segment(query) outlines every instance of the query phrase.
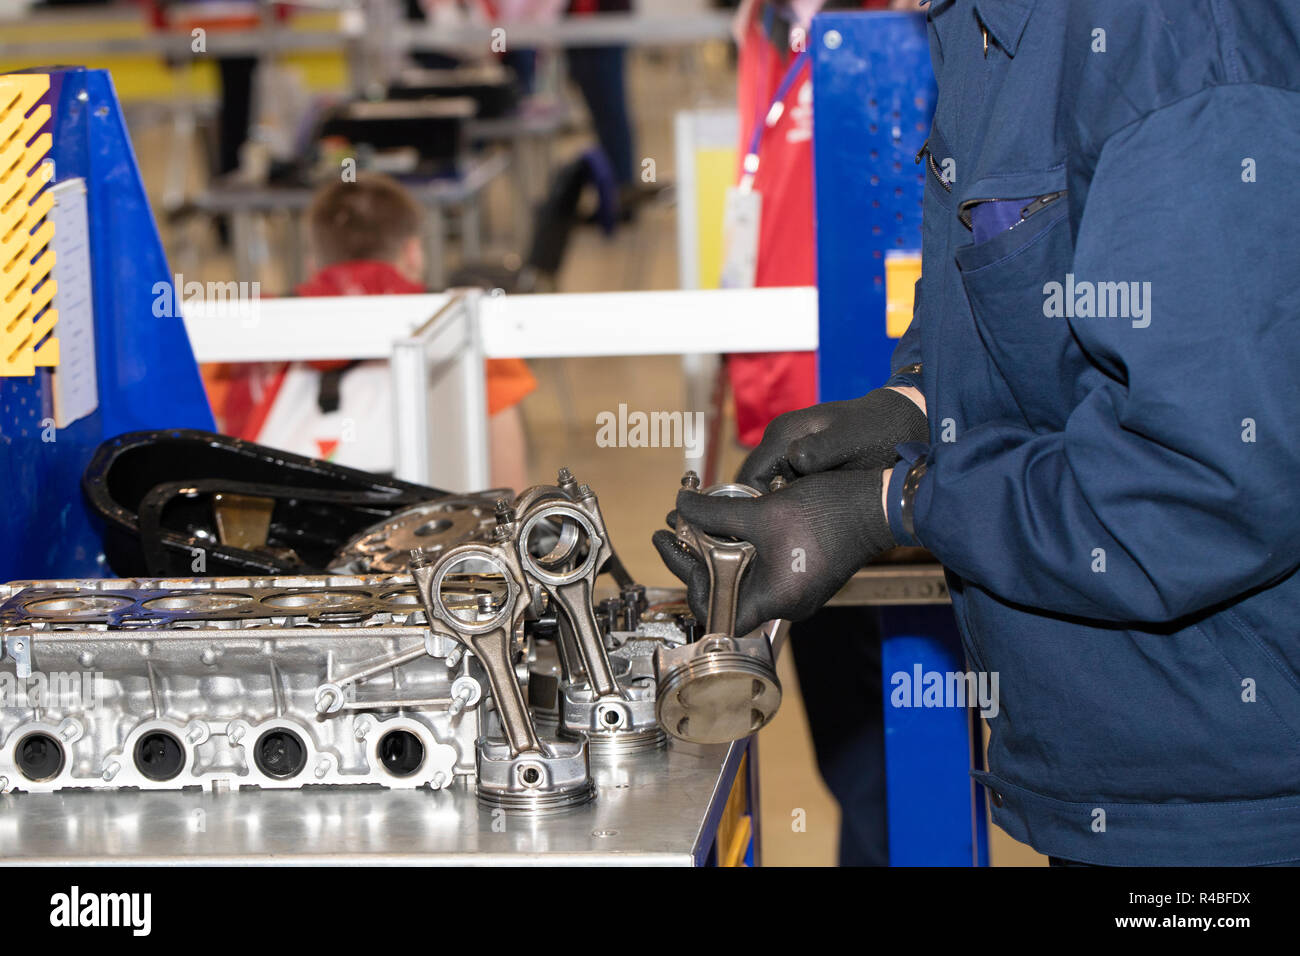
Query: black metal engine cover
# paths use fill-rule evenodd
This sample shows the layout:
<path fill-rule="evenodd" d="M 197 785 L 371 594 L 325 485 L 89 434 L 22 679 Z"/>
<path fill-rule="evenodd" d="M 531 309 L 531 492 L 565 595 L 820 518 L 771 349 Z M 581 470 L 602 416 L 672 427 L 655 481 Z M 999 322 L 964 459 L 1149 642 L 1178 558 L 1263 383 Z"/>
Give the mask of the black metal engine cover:
<path fill-rule="evenodd" d="M 226 436 L 195 430 L 163 430 L 126 433 L 99 445 L 82 478 L 83 491 L 96 514 L 102 518 L 104 551 L 110 568 L 118 576 L 228 576 L 323 572 L 337 551 L 358 532 L 414 504 L 443 496 L 446 492 L 286 452 Z M 265 549 L 250 550 L 220 543 L 212 496 L 224 493 L 272 499 L 273 505 Z"/>

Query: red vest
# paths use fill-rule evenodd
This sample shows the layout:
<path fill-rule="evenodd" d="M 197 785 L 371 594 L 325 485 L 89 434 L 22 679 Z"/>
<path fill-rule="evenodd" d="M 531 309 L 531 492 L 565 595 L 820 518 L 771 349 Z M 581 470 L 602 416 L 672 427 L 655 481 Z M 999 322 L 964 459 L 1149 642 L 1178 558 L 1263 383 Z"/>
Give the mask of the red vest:
<path fill-rule="evenodd" d="M 784 111 L 776 125 L 764 131 L 759 147 L 760 162 L 753 186 L 762 198 L 756 284 L 760 287 L 813 285 L 815 281 L 815 238 L 813 200 L 811 63 L 803 66 L 784 99 Z M 814 352 L 736 353 L 727 360 L 740 441 L 747 445 L 757 445 L 767 424 L 779 414 L 816 403 L 816 361 Z M 756 124 L 762 121 L 793 55 L 772 46 L 756 17 L 750 24 L 738 60 L 738 103 L 741 131 L 739 154 L 743 160 Z"/>
<path fill-rule="evenodd" d="M 764 131 L 759 148 L 760 163 L 753 185 L 763 198 L 755 285 L 759 287 L 803 286 L 816 284 L 816 269 L 811 70 L 810 62 L 803 67 L 783 100 L 783 111 L 776 125 Z M 817 400 L 815 352 L 784 352 L 732 354 L 728 361 L 740 442 L 757 445 L 768 422 L 782 413 L 814 404 Z M 763 121 L 794 54 L 775 47 L 763 31 L 758 4 L 746 30 L 738 61 L 738 104 L 741 130 L 739 154 L 743 160 L 756 123 Z M 864 0 L 862 7 L 885 7 L 888 0 Z"/>

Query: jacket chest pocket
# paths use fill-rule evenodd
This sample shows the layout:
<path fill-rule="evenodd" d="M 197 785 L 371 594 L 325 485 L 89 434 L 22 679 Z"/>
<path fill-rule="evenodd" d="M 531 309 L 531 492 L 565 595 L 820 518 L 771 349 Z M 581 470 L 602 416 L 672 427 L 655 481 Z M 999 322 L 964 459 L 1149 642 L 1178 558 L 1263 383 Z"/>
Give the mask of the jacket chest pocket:
<path fill-rule="evenodd" d="M 1073 258 L 1066 197 L 1059 175 L 1045 174 L 1039 184 L 1021 181 L 1015 191 L 1022 195 L 1013 198 L 965 198 L 958 213 L 978 241 L 958 248 L 955 256 L 964 289 L 982 343 L 1004 380 L 1028 426 L 1039 431 L 1059 431 L 1081 397 L 1088 364 L 1066 319 L 1055 314 L 1048 304 L 1053 283 L 1065 283 Z"/>

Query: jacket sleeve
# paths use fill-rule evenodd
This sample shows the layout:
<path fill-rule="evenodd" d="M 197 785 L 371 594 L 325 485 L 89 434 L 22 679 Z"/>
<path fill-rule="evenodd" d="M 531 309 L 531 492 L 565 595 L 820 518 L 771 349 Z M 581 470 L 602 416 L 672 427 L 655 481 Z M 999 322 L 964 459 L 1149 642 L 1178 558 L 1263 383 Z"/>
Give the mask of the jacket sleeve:
<path fill-rule="evenodd" d="M 1003 599 L 1048 611 L 1114 621 L 1170 621 L 1282 578 L 1300 565 L 1300 299 L 1296 237 L 1300 192 L 1294 185 L 1300 153 L 1300 94 L 1272 87 L 1241 84 L 1212 88 L 1154 112 L 1110 136 L 1102 148 L 1078 220 L 1072 271 L 1077 280 L 1145 282 L 1147 317 L 1068 319 L 1079 346 L 1098 371 L 1059 432 L 1041 434 L 1016 425 L 989 423 L 970 428 L 953 443 L 929 446 L 918 461 L 909 508 L 916 537 L 957 574 Z M 892 475 L 899 485 L 912 467 L 905 461 Z M 891 526 L 900 521 L 891 484 Z M 1040 314 L 1017 317 L 1025 321 L 1056 321 Z"/>
<path fill-rule="evenodd" d="M 885 385 L 896 387 L 914 387 L 922 391 L 922 374 L 921 331 L 923 311 L 923 304 L 921 294 L 922 283 L 918 278 L 914 292 L 914 310 L 911 322 L 896 346 L 891 358 L 890 370 L 891 374 Z"/>

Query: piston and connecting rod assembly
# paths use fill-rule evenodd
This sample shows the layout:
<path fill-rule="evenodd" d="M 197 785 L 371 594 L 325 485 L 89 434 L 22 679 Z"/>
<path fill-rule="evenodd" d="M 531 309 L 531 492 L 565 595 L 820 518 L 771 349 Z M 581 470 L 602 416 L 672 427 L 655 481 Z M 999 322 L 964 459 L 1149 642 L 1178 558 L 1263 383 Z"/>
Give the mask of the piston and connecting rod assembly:
<path fill-rule="evenodd" d="M 583 804 L 594 797 L 585 740 L 543 742 L 537 731 L 515 671 L 522 622 L 532 602 L 514 545 L 517 523 L 509 507 L 498 511 L 499 520 L 491 544 L 468 543 L 446 550 L 435 563 L 427 563 L 417 551 L 412 556 L 412 571 L 432 632 L 450 637 L 470 650 L 483 666 L 504 741 L 485 734 L 477 740 L 476 771 L 480 804 L 512 811 L 543 812 Z M 491 588 L 467 601 L 459 598 L 466 575 L 493 582 Z"/>
<path fill-rule="evenodd" d="M 496 525 L 489 543 L 470 543 L 447 549 L 431 561 L 419 551 L 412 551 L 411 567 L 432 630 L 460 642 L 480 659 L 489 682 L 505 742 L 482 736 L 477 745 L 478 796 L 485 805 L 519 811 L 542 811 L 572 806 L 593 798 L 588 755 L 614 756 L 661 748 L 667 741 L 656 720 L 653 678 L 648 675 L 632 676 L 625 660 L 622 676 L 631 677 L 624 686 L 608 652 L 594 606 L 595 577 L 609 569 L 623 588 L 633 584 L 614 553 L 595 493 L 562 468 L 556 485 L 535 486 L 522 492 L 512 504 L 503 498 L 496 503 Z M 558 648 L 563 672 L 559 696 L 558 740 L 542 741 L 516 673 L 525 616 L 539 617 L 543 604 L 555 611 L 559 633 Z M 465 576 L 498 583 L 495 589 L 468 602 L 463 597 Z"/>
<path fill-rule="evenodd" d="M 741 582 L 757 551 L 749 541 L 712 536 L 690 525 L 679 514 L 676 524 L 677 541 L 702 559 L 709 574 L 710 588 L 706 634 L 694 643 L 656 649 L 655 658 L 657 682 L 656 715 L 661 726 L 676 738 L 696 743 L 722 743 L 743 738 L 763 728 L 773 717 L 781 704 L 781 686 L 775 670 L 775 655 L 788 629 L 788 622 L 774 621 L 745 636 L 734 633 Z M 706 495 L 729 497 L 759 497 L 760 491 L 743 484 L 721 484 L 699 491 L 699 476 L 689 471 L 682 480 L 683 487 Z M 772 491 L 780 487 L 780 479 L 775 479 Z"/>
<path fill-rule="evenodd" d="M 561 469 L 557 486 L 536 486 L 522 493 L 515 505 L 519 517 L 518 554 L 527 579 L 543 591 L 552 607 L 557 610 L 562 678 L 559 696 L 559 733 L 586 736 L 594 754 L 626 754 L 661 748 L 667 742 L 655 719 L 653 679 L 631 676 L 627 660 L 620 660 L 621 671 L 614 666 L 599 625 L 594 604 L 595 578 L 608 569 L 624 591 L 633 584 L 614 551 L 597 497 L 588 485 L 579 485 L 567 469 Z"/>

